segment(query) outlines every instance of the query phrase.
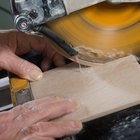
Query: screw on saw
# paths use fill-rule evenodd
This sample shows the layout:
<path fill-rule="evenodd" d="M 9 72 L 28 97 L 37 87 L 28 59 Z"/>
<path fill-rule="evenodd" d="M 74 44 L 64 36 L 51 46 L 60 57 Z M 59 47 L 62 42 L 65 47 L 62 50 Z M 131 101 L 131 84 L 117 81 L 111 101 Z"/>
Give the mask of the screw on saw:
<path fill-rule="evenodd" d="M 16 27 L 17 29 L 23 32 L 27 32 L 30 31 L 32 23 L 31 19 L 27 16 L 29 15 L 20 15 L 15 19 Z"/>

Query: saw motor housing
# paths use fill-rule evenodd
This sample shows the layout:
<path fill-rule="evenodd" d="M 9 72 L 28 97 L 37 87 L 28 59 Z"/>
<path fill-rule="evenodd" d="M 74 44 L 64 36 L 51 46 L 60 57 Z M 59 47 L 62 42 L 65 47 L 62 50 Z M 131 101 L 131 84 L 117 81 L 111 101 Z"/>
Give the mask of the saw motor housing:
<path fill-rule="evenodd" d="M 60 17 L 62 17 L 66 15 L 66 11 L 62 0 L 15 0 L 11 1 L 11 7 L 14 19 L 14 23 L 15 23 L 17 29 L 21 31 L 26 32 L 30 30 L 34 27 L 41 24 L 46 23 L 46 22 L 54 20 Z"/>

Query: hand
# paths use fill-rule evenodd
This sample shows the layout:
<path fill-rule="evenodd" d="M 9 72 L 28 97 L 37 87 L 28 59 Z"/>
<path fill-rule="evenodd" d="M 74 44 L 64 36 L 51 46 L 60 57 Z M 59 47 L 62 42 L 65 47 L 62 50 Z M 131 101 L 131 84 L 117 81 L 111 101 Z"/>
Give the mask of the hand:
<path fill-rule="evenodd" d="M 41 70 L 38 67 L 31 63 L 18 57 L 17 55 L 21 55 L 26 53 L 32 50 L 40 52 L 44 57 L 44 58 L 41 65 L 42 69 L 45 70 L 49 69 L 50 66 L 52 62 L 57 66 L 62 66 L 65 64 L 64 59 L 64 58 L 53 50 L 53 45 L 55 45 L 53 42 L 46 37 L 28 34 L 23 33 L 15 30 L 11 30 L 7 31 L 0 31 L 0 69 L 4 69 L 16 74 L 23 78 L 27 79 L 31 81 L 34 81 L 39 79 L 42 78 L 43 74 Z"/>
<path fill-rule="evenodd" d="M 82 126 L 81 122 L 79 121 L 68 121 L 60 122 L 53 121 L 53 119 L 72 112 L 76 110 L 79 105 L 76 101 L 68 100 L 62 98 L 56 97 L 49 97 L 37 100 L 36 100 L 26 103 L 23 105 L 16 107 L 13 109 L 9 111 L 0 113 L 0 140 L 53 140 L 56 138 L 58 138 L 76 133 L 81 130 Z"/>

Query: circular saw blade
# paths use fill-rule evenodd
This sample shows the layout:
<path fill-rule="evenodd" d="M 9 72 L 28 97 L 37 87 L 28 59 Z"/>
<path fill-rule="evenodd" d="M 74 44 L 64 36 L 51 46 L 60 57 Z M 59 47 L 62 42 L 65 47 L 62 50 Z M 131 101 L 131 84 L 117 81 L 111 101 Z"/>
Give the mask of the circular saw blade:
<path fill-rule="evenodd" d="M 68 16 L 55 21 L 49 23 L 48 26 L 54 31 L 61 37 L 67 41 L 67 42 L 72 44 L 75 50 L 76 49 L 79 53 L 79 54 L 76 59 L 80 62 L 81 62 L 81 60 L 85 62 L 101 62 L 101 63 L 105 62 L 131 54 L 136 54 L 140 52 L 140 3 L 122 4 L 112 4 L 108 2 L 105 2 L 98 4 L 80 11 L 74 13 Z"/>

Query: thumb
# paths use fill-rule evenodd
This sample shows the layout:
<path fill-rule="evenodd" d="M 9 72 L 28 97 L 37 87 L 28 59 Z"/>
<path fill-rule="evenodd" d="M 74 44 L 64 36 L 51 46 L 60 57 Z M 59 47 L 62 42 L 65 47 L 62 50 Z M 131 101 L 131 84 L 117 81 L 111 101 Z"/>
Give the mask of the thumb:
<path fill-rule="evenodd" d="M 22 59 L 14 54 L 15 53 L 6 52 L 8 53 L 4 53 L 4 55 L 0 61 L 0 68 L 4 69 L 13 73 L 23 78 L 27 79 L 31 81 L 35 81 L 41 79 L 43 76 L 43 74 L 41 70 L 35 65 L 23 59 Z"/>

